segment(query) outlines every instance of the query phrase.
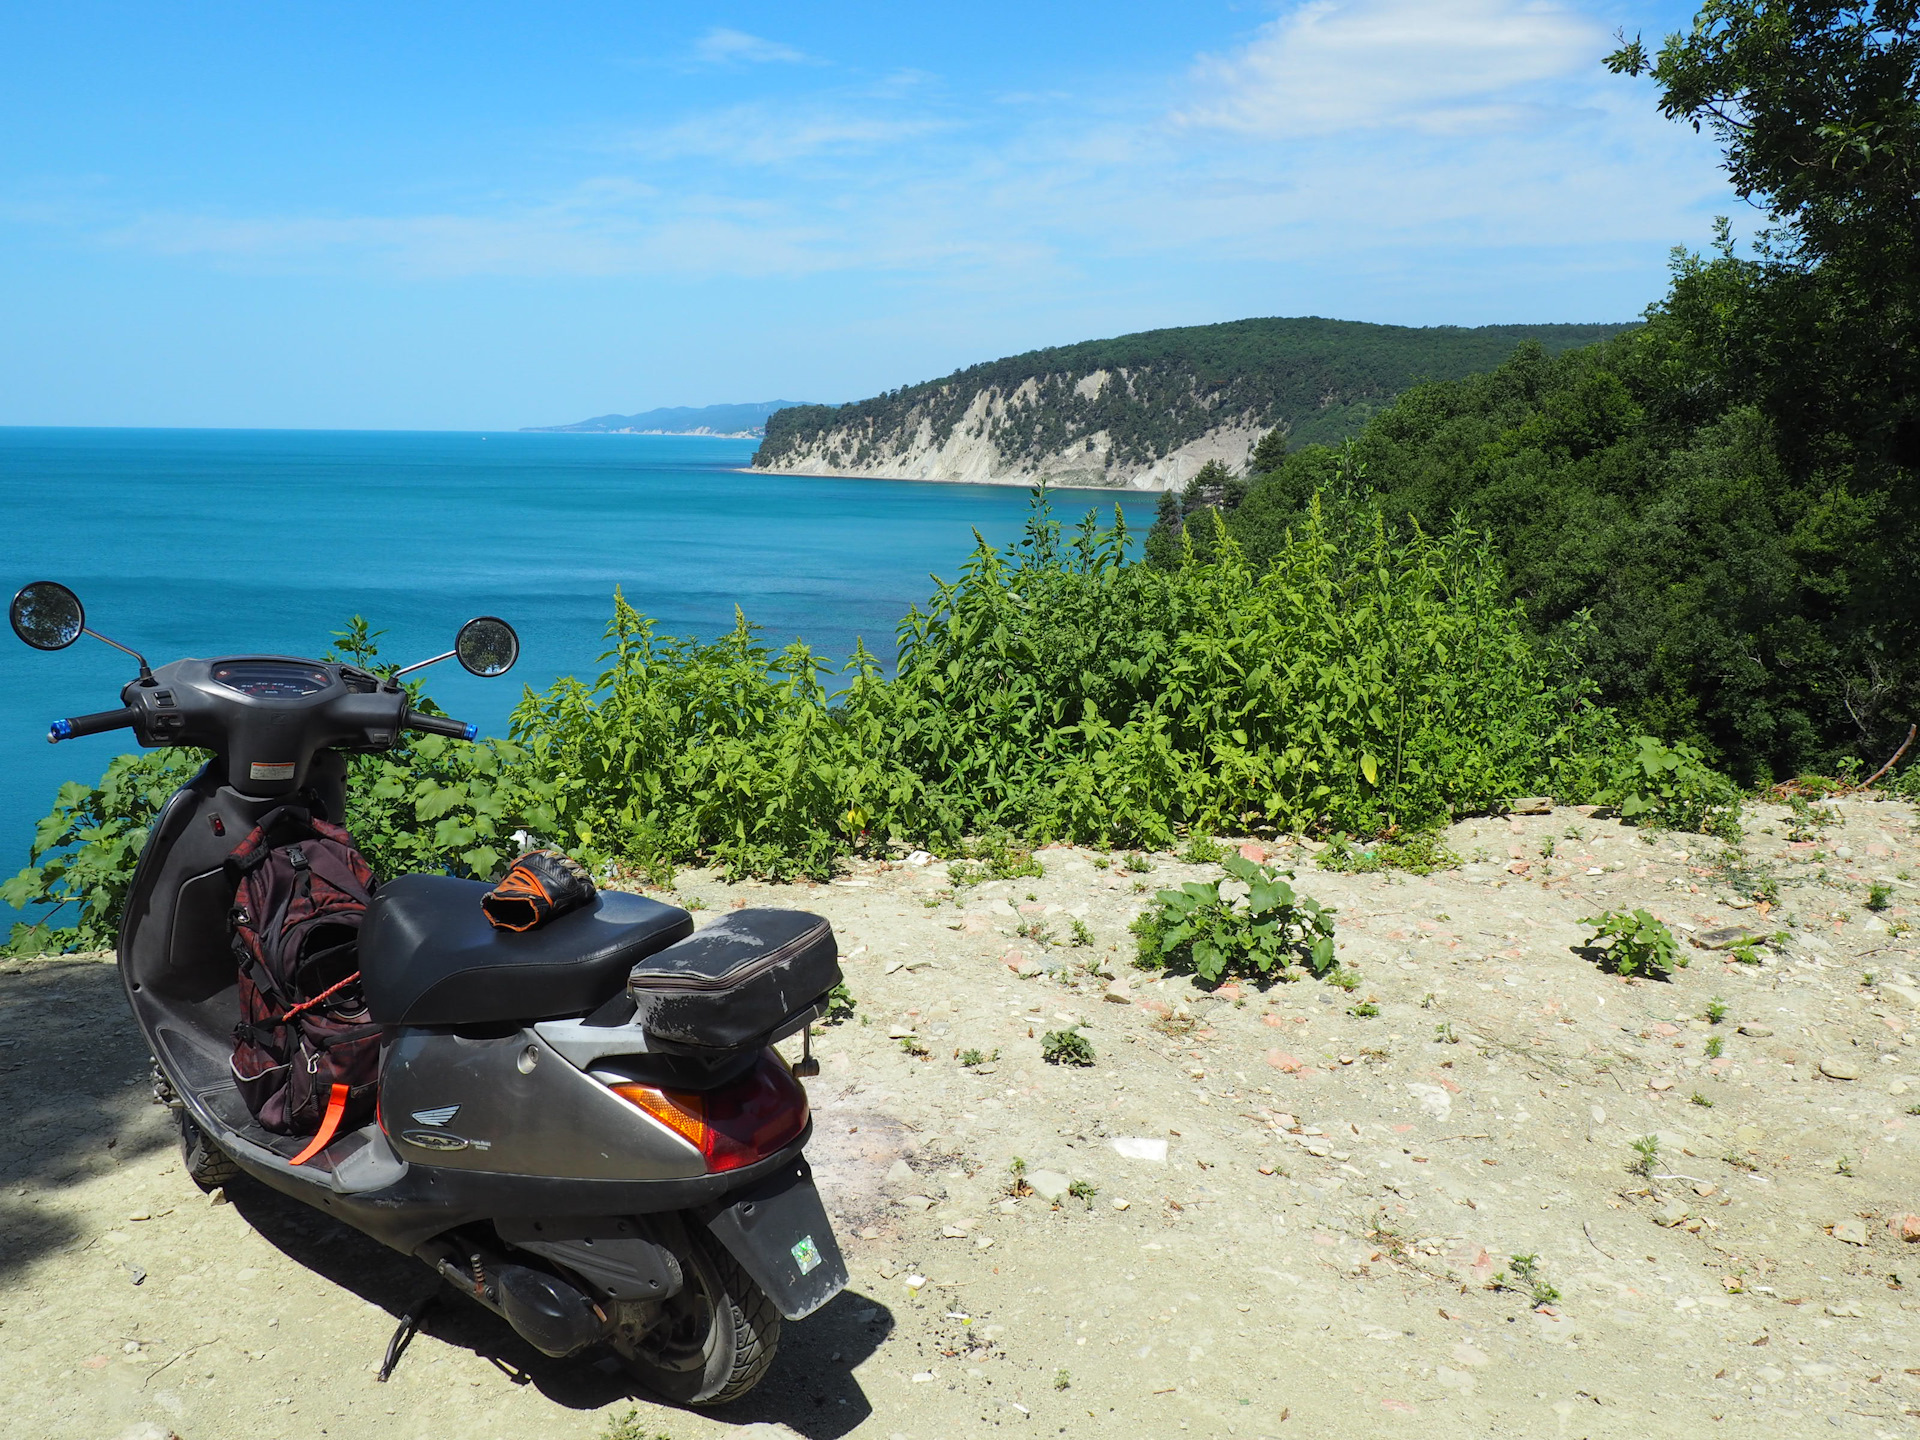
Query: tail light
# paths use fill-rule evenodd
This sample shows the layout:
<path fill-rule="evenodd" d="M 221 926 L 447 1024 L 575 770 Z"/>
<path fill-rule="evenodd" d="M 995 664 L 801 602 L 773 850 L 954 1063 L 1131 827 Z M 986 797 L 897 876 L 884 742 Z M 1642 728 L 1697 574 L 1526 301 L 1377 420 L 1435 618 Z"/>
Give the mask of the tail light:
<path fill-rule="evenodd" d="M 671 1091 L 637 1082 L 614 1082 L 610 1089 L 693 1144 L 704 1155 L 709 1173 L 735 1170 L 772 1155 L 795 1139 L 805 1127 L 810 1112 L 805 1091 L 772 1049 L 763 1052 L 756 1066 L 742 1078 L 720 1089 L 706 1092 Z"/>

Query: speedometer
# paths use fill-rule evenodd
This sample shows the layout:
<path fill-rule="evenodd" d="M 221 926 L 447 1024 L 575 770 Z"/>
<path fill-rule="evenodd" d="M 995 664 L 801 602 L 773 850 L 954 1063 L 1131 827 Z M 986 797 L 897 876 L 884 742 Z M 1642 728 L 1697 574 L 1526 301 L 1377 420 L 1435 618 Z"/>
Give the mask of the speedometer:
<path fill-rule="evenodd" d="M 212 668 L 212 679 L 224 687 L 253 698 L 266 699 L 294 699 L 303 698 L 325 691 L 334 681 L 329 671 L 295 662 L 263 659 L 220 662 Z"/>

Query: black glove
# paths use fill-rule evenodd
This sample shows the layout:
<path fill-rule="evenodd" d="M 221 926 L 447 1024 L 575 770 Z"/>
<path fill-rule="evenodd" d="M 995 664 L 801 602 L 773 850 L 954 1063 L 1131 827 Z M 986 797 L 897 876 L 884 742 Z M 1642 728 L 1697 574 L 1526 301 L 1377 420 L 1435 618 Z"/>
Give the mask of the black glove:
<path fill-rule="evenodd" d="M 482 907 L 493 926 L 519 932 L 535 928 L 562 914 L 584 906 L 594 898 L 597 891 L 586 869 L 570 858 L 556 851 L 536 850 L 522 854 L 499 883 L 481 899 Z"/>

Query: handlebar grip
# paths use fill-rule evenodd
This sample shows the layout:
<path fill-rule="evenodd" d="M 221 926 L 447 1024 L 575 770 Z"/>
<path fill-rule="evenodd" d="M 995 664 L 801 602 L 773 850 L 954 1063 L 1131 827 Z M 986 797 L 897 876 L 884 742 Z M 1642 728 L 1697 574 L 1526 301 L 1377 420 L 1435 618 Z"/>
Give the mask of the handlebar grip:
<path fill-rule="evenodd" d="M 61 740 L 86 736 L 132 726 L 139 717 L 139 712 L 131 707 L 56 720 L 50 725 L 48 743 L 57 743 Z"/>
<path fill-rule="evenodd" d="M 445 717 L 430 715 L 408 709 L 402 723 L 404 728 L 469 741 L 477 739 L 478 725 Z"/>

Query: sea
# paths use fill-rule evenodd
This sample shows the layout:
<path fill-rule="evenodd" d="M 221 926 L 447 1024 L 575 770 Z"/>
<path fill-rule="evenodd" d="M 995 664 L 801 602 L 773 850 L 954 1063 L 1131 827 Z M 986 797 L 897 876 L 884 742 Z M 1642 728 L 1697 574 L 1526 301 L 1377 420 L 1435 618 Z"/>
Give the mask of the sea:
<path fill-rule="evenodd" d="M 615 589 L 657 622 L 657 633 L 711 637 L 731 629 L 737 608 L 775 648 L 800 638 L 837 665 L 860 639 L 890 665 L 899 620 L 934 590 L 929 576 L 955 577 L 978 536 L 999 547 L 1019 537 L 1030 495 L 1020 487 L 788 476 L 748 469 L 755 441 L 705 437 L 498 433 L 0 428 L 0 589 L 52 578 L 81 596 L 89 627 L 144 654 L 153 666 L 179 657 L 258 653 L 319 657 L 354 614 L 379 629 L 381 659 L 407 663 L 447 651 L 461 622 L 483 613 L 508 619 L 523 641 L 519 666 L 501 679 L 475 679 L 450 660 L 422 675 L 446 712 L 500 735 L 525 688 L 597 674 Z M 37 652 L 0 634 L 0 876 L 24 865 L 35 826 L 64 780 L 96 780 L 113 756 L 133 747 L 126 731 L 48 745 L 53 718 L 117 707 L 119 690 L 136 672 L 131 658 L 87 636 L 65 652 Z M 1054 491 L 1054 513 L 1067 520 L 1120 502 L 1143 534 L 1157 497 Z"/>

